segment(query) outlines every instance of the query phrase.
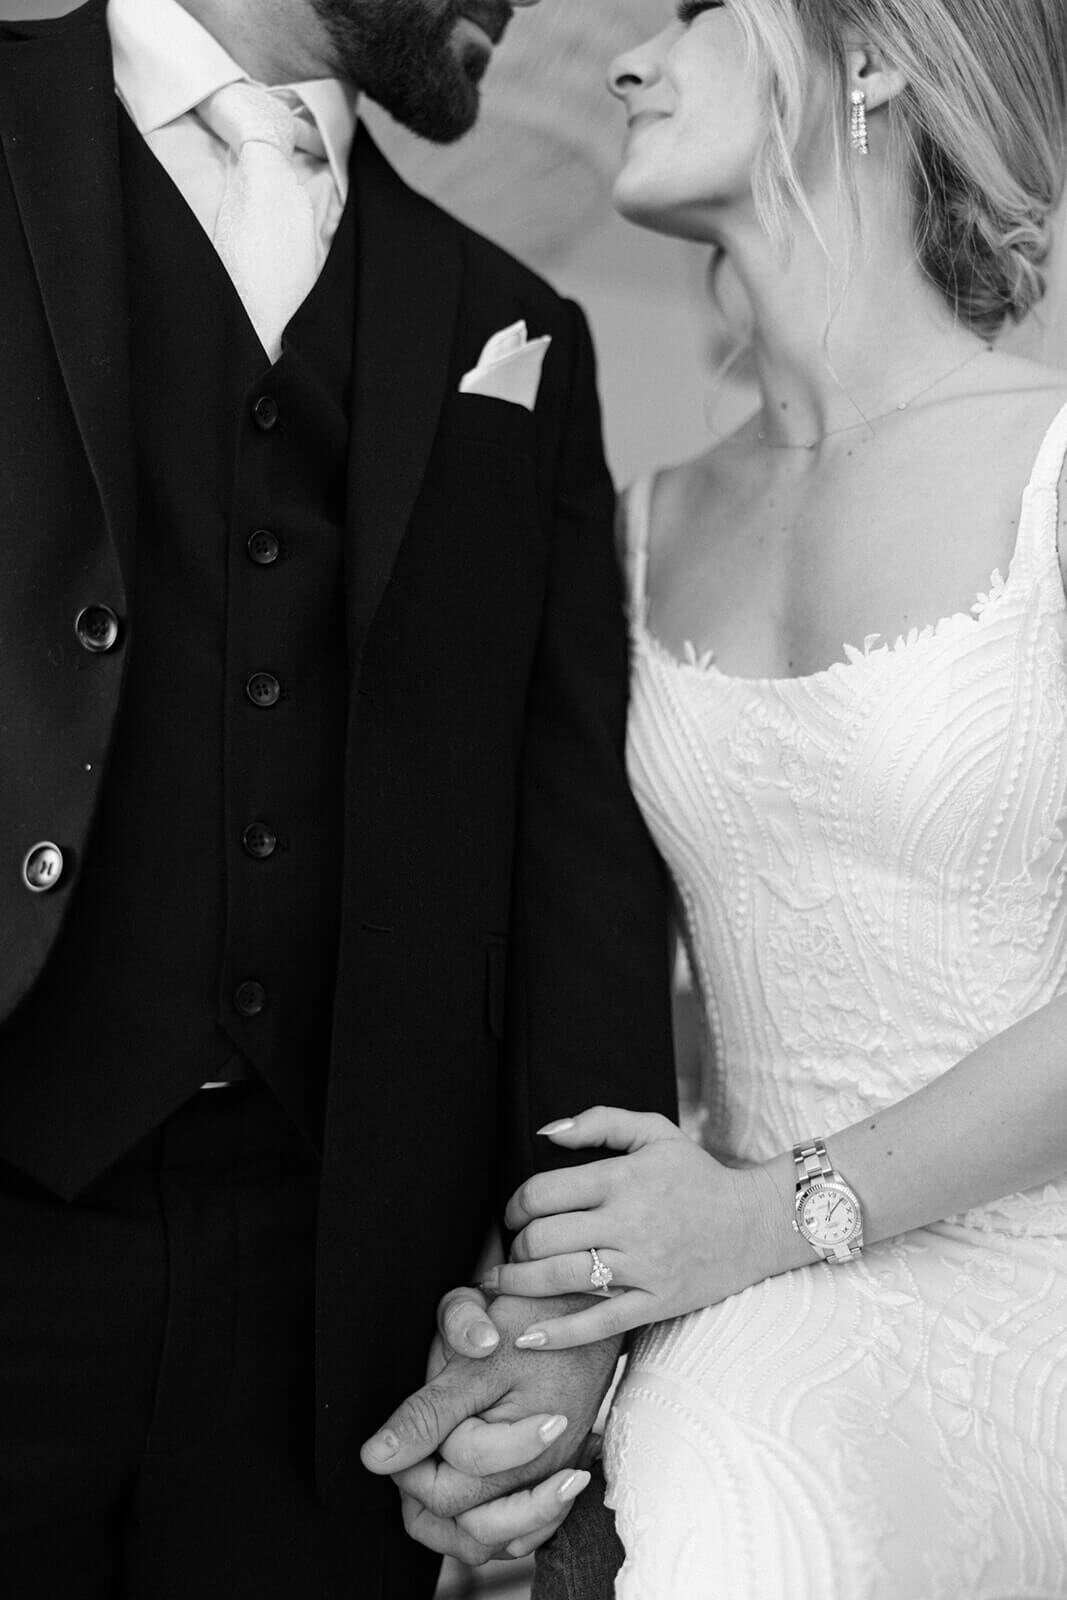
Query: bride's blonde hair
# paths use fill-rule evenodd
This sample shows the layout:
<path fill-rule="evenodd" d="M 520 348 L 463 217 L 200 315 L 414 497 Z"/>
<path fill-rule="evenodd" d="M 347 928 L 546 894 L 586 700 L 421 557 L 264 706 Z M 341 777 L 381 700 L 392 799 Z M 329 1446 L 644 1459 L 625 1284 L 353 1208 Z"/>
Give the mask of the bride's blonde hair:
<path fill-rule="evenodd" d="M 794 159 L 812 55 L 827 65 L 840 116 L 835 125 L 836 157 L 843 186 L 850 189 L 848 48 L 856 40 L 863 41 L 906 78 L 906 88 L 889 103 L 889 125 L 906 167 L 914 197 L 916 245 L 922 267 L 955 314 L 980 334 L 993 337 L 1008 320 L 1021 320 L 1044 294 L 1053 215 L 1067 175 L 1067 5 L 1064 0 L 730 0 L 754 54 L 768 68 L 770 119 L 752 181 L 757 212 L 771 237 L 787 242 L 793 206 L 813 221 Z"/>

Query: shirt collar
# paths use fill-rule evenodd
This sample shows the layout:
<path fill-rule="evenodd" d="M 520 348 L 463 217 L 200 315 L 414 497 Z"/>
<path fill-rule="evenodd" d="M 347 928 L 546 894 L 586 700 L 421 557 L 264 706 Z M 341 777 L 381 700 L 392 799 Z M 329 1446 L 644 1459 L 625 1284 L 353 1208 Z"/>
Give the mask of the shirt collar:
<path fill-rule="evenodd" d="M 112 45 L 116 90 L 142 136 L 157 131 L 190 111 L 211 94 L 232 82 L 249 81 L 248 75 L 215 38 L 176 0 L 108 0 L 107 16 Z M 349 158 L 358 114 L 357 91 L 337 79 L 322 79 L 281 86 L 297 92 L 314 118 L 321 135 L 332 175 L 342 202 L 347 198 Z"/>
<path fill-rule="evenodd" d="M 349 161 L 358 118 L 358 91 L 340 80 L 332 78 L 306 81 L 287 86 L 297 92 L 312 115 L 322 137 L 331 171 L 342 202 L 347 198 Z"/>

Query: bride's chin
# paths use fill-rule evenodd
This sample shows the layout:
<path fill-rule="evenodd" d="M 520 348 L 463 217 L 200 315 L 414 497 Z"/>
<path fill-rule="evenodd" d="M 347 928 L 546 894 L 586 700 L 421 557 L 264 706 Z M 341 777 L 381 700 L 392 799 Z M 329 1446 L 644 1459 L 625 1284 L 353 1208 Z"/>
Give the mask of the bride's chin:
<path fill-rule="evenodd" d="M 641 179 L 624 167 L 617 176 L 613 188 L 612 197 L 615 208 L 625 219 L 645 227 L 656 227 L 662 225 L 657 221 L 664 213 L 662 192 L 657 192 L 657 186 Z"/>
<path fill-rule="evenodd" d="M 672 237 L 684 239 L 700 239 L 700 232 L 695 232 L 675 207 L 665 205 L 663 193 L 646 184 L 629 184 L 624 181 L 625 175 L 621 174 L 615 183 L 612 196 L 614 208 L 625 220 L 639 227 Z"/>

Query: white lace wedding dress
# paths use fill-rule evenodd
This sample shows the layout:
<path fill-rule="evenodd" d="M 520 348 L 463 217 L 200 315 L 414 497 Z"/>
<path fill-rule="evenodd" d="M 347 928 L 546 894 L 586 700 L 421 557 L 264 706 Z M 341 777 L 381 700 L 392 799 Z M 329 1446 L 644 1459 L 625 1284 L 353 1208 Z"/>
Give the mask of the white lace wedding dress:
<path fill-rule="evenodd" d="M 648 632 L 644 589 L 650 483 L 635 485 L 627 505 L 634 656 L 629 762 L 636 795 L 672 874 L 711 1044 L 704 1098 L 708 1147 L 735 1160 L 761 1161 L 812 1135 L 829 1135 L 923 1086 L 978 1045 L 1067 988 L 1067 614 L 1057 552 L 1057 487 L 1067 442 L 1067 407 L 1049 431 L 1026 493 L 1012 566 L 971 609 L 885 645 L 872 638 L 826 670 L 800 679 L 734 679 L 708 658 L 676 660 Z M 870 1248 L 856 1264 L 811 1266 L 764 1282 L 715 1307 L 659 1326 L 641 1337 L 610 1418 L 605 1449 L 610 1496 L 628 1556 L 615 1588 L 618 1600 L 1028 1600 L 1067 1596 L 1067 1179 Z"/>

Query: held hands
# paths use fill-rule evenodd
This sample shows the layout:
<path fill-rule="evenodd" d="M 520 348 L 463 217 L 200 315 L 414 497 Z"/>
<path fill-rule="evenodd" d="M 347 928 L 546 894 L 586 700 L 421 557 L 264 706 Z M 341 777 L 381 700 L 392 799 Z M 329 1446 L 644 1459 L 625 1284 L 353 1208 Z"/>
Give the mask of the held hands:
<path fill-rule="evenodd" d="M 541 1131 L 567 1149 L 603 1146 L 627 1152 L 618 1159 L 537 1175 L 520 1188 L 508 1206 L 507 1223 L 519 1232 L 510 1262 L 488 1274 L 484 1284 L 496 1297 L 488 1309 L 476 1290 L 459 1289 L 443 1299 L 426 1384 L 396 1410 L 361 1453 L 368 1471 L 393 1477 L 401 1491 L 405 1526 L 417 1541 L 475 1566 L 494 1557 L 527 1555 L 554 1532 L 589 1479 L 575 1464 L 614 1370 L 621 1332 L 716 1302 L 783 1268 L 781 1238 L 789 1219 L 774 1180 L 765 1168 L 730 1169 L 715 1161 L 663 1117 L 596 1108 Z M 613 1292 L 590 1307 L 590 1253 L 594 1246 L 614 1275 Z"/>
<path fill-rule="evenodd" d="M 556 1144 L 571 1149 L 596 1146 L 628 1152 L 622 1157 L 534 1175 L 514 1193 L 505 1215 L 508 1228 L 518 1231 L 509 1263 L 488 1272 L 482 1286 L 491 1292 L 541 1297 L 589 1290 L 593 1247 L 613 1275 L 611 1290 L 596 1305 L 561 1317 L 541 1317 L 516 1340 L 520 1347 L 559 1351 L 713 1304 L 783 1268 L 781 1234 L 788 1238 L 788 1214 L 773 1180 L 763 1166 L 738 1169 L 723 1166 L 660 1115 L 597 1107 L 539 1130 Z"/>
<path fill-rule="evenodd" d="M 531 1303 L 502 1295 L 488 1311 L 477 1290 L 462 1289 L 444 1297 L 438 1312 L 440 1334 L 431 1351 L 427 1384 L 401 1404 L 361 1453 L 369 1471 L 392 1476 L 400 1489 L 408 1534 L 430 1548 L 476 1566 L 492 1558 L 527 1555 L 554 1533 L 589 1478 L 574 1466 L 617 1362 L 617 1342 L 595 1345 L 581 1352 L 547 1356 L 515 1348 L 515 1338 L 538 1309 Z M 567 1310 L 576 1303 L 565 1300 L 552 1309 Z"/>

